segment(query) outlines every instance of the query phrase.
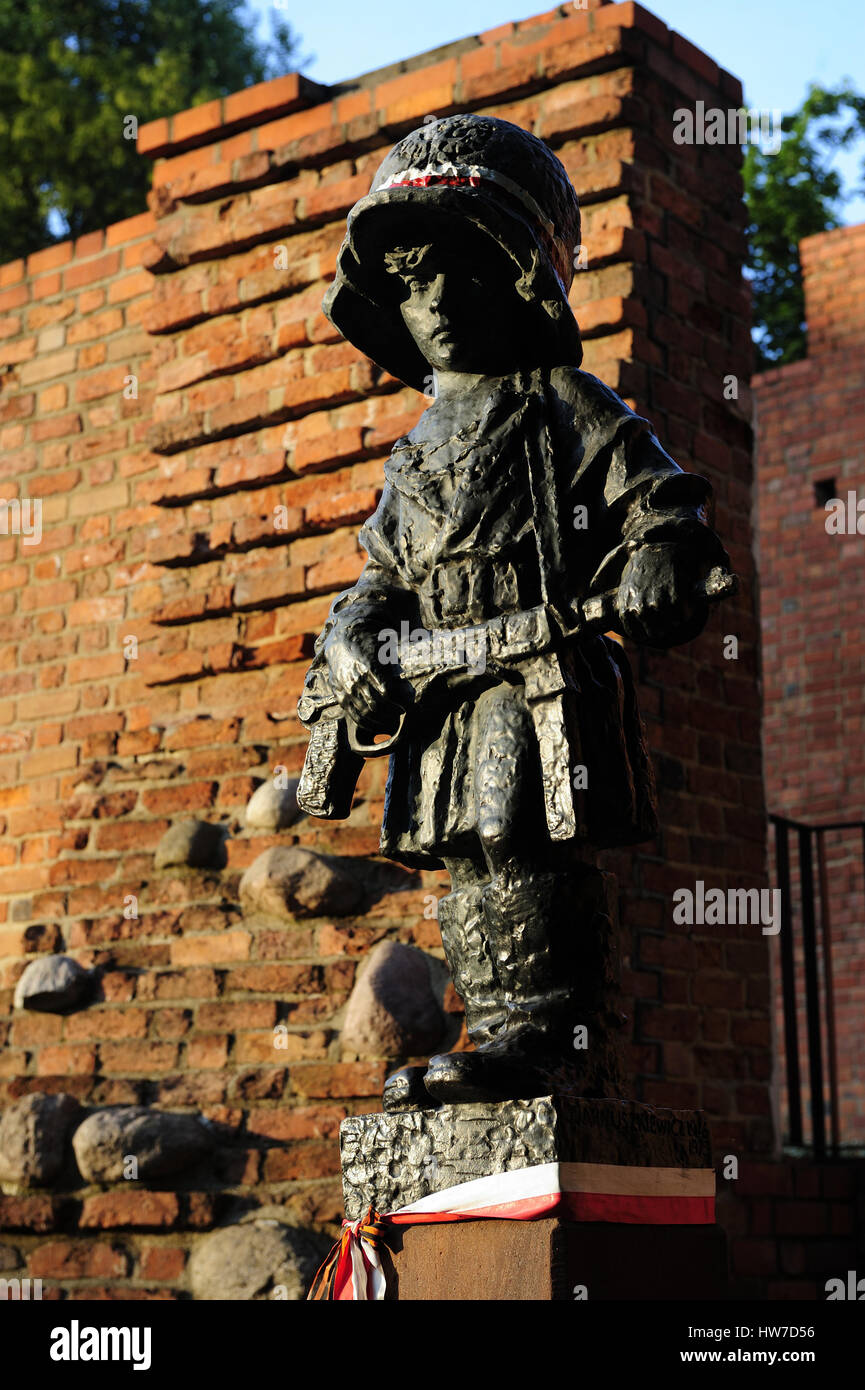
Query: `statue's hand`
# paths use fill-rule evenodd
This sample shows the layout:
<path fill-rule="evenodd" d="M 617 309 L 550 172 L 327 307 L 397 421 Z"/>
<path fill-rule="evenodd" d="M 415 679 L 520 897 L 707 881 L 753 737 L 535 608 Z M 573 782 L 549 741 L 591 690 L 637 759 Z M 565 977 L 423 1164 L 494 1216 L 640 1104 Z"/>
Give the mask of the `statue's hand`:
<path fill-rule="evenodd" d="M 405 708 L 405 701 L 400 702 L 400 682 L 394 669 L 377 661 L 373 645 L 356 636 L 347 635 L 335 629 L 328 638 L 324 650 L 332 687 L 343 713 L 351 717 L 357 726 L 373 735 L 394 733 Z"/>
<path fill-rule="evenodd" d="M 699 573 L 693 558 L 674 542 L 642 545 L 628 560 L 618 589 L 617 608 L 623 633 L 633 640 L 657 647 L 675 646 L 693 639 L 704 627 L 708 613 L 708 604 L 697 592 Z"/>

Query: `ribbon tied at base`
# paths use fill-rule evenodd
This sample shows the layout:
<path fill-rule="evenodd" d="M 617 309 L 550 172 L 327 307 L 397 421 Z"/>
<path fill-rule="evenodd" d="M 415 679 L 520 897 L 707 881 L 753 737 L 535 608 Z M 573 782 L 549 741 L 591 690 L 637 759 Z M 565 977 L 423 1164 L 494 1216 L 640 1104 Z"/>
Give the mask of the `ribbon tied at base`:
<path fill-rule="evenodd" d="M 309 1300 L 382 1301 L 386 1292 L 386 1279 L 379 1253 L 390 1226 L 481 1219 L 533 1220 L 559 1212 L 568 1221 L 581 1221 L 660 1225 L 714 1224 L 715 1170 L 553 1162 L 491 1175 L 452 1186 L 388 1213 L 378 1213 L 371 1205 L 363 1218 L 343 1222 L 342 1234 L 318 1272 L 308 1296 Z"/>

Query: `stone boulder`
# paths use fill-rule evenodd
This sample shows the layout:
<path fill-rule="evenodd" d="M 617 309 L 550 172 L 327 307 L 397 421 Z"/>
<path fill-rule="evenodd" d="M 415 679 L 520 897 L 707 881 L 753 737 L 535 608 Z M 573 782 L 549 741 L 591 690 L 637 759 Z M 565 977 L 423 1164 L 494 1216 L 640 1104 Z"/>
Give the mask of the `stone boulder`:
<path fill-rule="evenodd" d="M 383 940 L 373 948 L 349 998 L 340 1038 L 342 1058 L 400 1058 L 432 1053 L 444 1038 L 447 1022 L 433 988 L 428 958 L 421 950 L 403 944 Z"/>
<path fill-rule="evenodd" d="M 263 914 L 289 919 L 299 917 L 346 915 L 358 908 L 364 896 L 363 885 L 332 859 L 297 846 L 272 848 L 259 855 L 242 876 L 239 887 L 241 905 L 246 915 Z"/>
<path fill-rule="evenodd" d="M 92 974 L 72 958 L 61 954 L 52 954 L 30 962 L 17 982 L 14 997 L 14 1007 L 43 1012 L 64 1012 L 72 1009 L 82 1000 L 89 989 Z"/>
<path fill-rule="evenodd" d="M 137 1179 L 152 1179 L 175 1173 L 196 1163 L 211 1147 L 212 1137 L 196 1116 L 129 1106 L 110 1108 L 93 1112 L 78 1126 L 73 1138 L 73 1150 L 84 1181 L 107 1184 L 120 1181 L 129 1176 L 125 1166 L 127 1158 L 133 1157 L 137 1162 Z"/>
<path fill-rule="evenodd" d="M 269 778 L 259 786 L 248 801 L 245 811 L 244 823 L 246 828 L 273 831 L 284 829 L 296 822 L 304 814 L 297 802 L 298 779 L 292 779 L 283 787 L 278 786 Z"/>
<path fill-rule="evenodd" d="M 49 1094 L 34 1092 L 15 1102 L 0 1116 L 0 1180 L 24 1185 L 47 1184 L 55 1178 L 63 1167 L 68 1137 L 80 1115 L 78 1100 L 66 1093 Z"/>
<path fill-rule="evenodd" d="M 156 870 L 180 865 L 194 868 L 222 870 L 228 862 L 225 841 L 228 832 L 227 826 L 198 820 L 186 820 L 171 826 L 161 838 L 155 852 L 154 863 Z"/>
<path fill-rule="evenodd" d="M 204 1301 L 261 1301 L 280 1298 L 290 1301 L 303 1301 L 314 1276 L 332 1244 L 328 1238 L 305 1228 L 258 1220 L 225 1227 L 208 1234 L 196 1244 L 189 1261 L 189 1276 L 194 1299 Z"/>

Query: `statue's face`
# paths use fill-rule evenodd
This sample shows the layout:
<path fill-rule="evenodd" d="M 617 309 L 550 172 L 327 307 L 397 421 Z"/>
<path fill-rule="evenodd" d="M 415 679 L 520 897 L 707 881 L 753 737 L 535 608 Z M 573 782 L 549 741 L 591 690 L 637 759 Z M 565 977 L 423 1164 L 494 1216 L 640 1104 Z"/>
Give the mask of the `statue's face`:
<path fill-rule="evenodd" d="M 397 248 L 390 258 L 393 270 L 402 284 L 404 296 L 400 305 L 400 313 L 418 349 L 433 370 L 495 374 L 510 369 L 517 354 L 519 334 L 513 302 L 515 296 L 485 267 L 455 246 L 430 246 L 409 249 Z"/>

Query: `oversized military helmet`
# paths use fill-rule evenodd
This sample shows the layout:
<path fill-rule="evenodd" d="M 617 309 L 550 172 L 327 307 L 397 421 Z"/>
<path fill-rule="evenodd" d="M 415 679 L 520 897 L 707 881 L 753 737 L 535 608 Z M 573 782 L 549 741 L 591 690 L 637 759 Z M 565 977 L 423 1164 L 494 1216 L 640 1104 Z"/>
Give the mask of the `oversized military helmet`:
<path fill-rule="evenodd" d="M 347 234 L 339 252 L 336 276 L 322 303 L 326 315 L 342 335 L 397 378 L 422 391 L 430 370 L 403 322 L 384 260 L 387 251 L 411 238 L 435 243 L 437 231 L 459 219 L 459 243 L 469 257 L 491 251 L 490 239 L 506 258 L 514 287 L 534 316 L 548 359 L 577 366 L 583 360 L 579 329 L 568 301 L 580 231 L 579 201 L 562 164 L 541 140 L 512 124 L 493 117 L 465 114 L 429 121 L 400 140 L 377 169 L 369 194 L 357 202 L 347 217 Z"/>

